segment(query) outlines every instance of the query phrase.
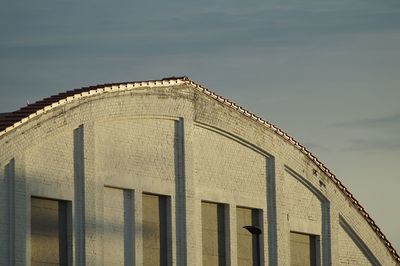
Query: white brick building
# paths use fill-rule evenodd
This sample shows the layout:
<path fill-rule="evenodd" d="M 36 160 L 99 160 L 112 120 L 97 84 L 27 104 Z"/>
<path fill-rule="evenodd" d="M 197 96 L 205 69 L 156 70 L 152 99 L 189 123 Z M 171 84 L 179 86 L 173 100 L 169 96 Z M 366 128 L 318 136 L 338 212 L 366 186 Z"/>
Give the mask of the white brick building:
<path fill-rule="evenodd" d="M 182 77 L 151 81 L 100 85 L 62 93 L 0 117 L 0 265 L 252 265 L 259 257 L 263 265 L 400 265 L 400 258 L 390 243 L 364 209 L 335 176 L 304 147 L 278 128 L 186 78 Z M 244 229 L 245 225 L 255 226 L 263 231 L 257 249 L 257 239 Z"/>

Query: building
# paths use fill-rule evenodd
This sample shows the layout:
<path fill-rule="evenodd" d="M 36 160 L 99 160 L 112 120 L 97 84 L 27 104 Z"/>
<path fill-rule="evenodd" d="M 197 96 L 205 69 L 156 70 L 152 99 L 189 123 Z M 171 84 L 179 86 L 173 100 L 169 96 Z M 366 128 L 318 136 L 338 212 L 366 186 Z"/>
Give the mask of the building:
<path fill-rule="evenodd" d="M 382 232 L 345 186 L 308 150 L 280 129 L 224 98 L 184 77 L 173 77 L 160 80 L 99 85 L 61 93 L 2 116 L 0 120 L 0 198 L 0 265 L 250 265 L 259 258 L 263 265 L 400 265 L 400 257 Z M 254 226 L 262 230 L 259 241 L 242 226 Z"/>

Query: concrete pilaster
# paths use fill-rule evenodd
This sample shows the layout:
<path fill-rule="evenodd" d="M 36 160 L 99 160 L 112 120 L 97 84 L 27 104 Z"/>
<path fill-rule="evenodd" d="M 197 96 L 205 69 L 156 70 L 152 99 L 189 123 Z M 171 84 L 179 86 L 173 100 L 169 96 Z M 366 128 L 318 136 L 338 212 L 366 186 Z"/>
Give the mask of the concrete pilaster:
<path fill-rule="evenodd" d="M 30 265 L 30 196 L 27 189 L 25 170 L 25 159 L 23 155 L 15 156 L 14 165 L 14 184 L 10 184 L 9 187 L 10 199 L 14 198 L 15 209 L 14 212 L 15 217 L 14 220 L 14 247 L 10 247 L 14 251 L 15 259 L 15 265 Z M 12 180 L 12 165 L 11 167 L 10 176 Z M 12 232 L 9 233 L 12 239 Z"/>
<path fill-rule="evenodd" d="M 75 265 L 86 265 L 86 257 L 85 253 L 86 247 L 86 241 L 85 234 L 86 236 L 85 211 L 85 186 L 84 163 L 84 133 L 83 124 L 74 130 L 73 134 L 74 139 L 73 146 L 74 168 L 74 200 L 73 204 L 74 210 L 73 214 L 74 232 L 74 249 Z"/>
<path fill-rule="evenodd" d="M 290 261 L 290 233 L 289 235 L 290 229 L 288 219 L 289 219 L 286 201 L 285 182 L 285 171 L 284 162 L 278 158 L 275 158 L 275 175 L 276 197 L 276 217 L 277 251 L 276 249 L 277 257 L 277 265 L 289 265 Z"/>
<path fill-rule="evenodd" d="M 10 159 L 1 169 L 0 176 L 0 194 L 1 198 L 0 207 L 0 217 L 3 217 L 3 222 L 0 223 L 0 254 L 5 254 L 4 256 L 0 256 L 0 265 L 13 265 L 15 260 L 15 192 L 15 163 L 14 159 Z"/>
<path fill-rule="evenodd" d="M 236 209 L 236 205 L 234 204 L 229 204 L 229 226 L 230 230 L 228 238 L 230 240 L 229 245 L 230 246 L 229 251 L 230 253 L 226 255 L 230 258 L 231 264 L 229 265 L 233 266 L 237 266 L 238 265 L 237 256 L 237 229 L 236 216 L 237 218 Z"/>
<path fill-rule="evenodd" d="M 142 220 L 143 217 L 142 212 L 143 214 L 142 207 L 143 209 L 142 200 L 142 191 L 138 189 L 134 189 L 136 190 L 133 192 L 134 198 L 133 197 L 134 207 L 134 233 L 135 231 L 134 236 L 135 250 L 134 255 L 135 253 L 134 259 L 135 265 L 143 265 L 143 224 Z"/>
<path fill-rule="evenodd" d="M 277 208 L 276 203 L 277 199 L 276 194 L 276 179 L 275 162 L 275 158 L 271 157 L 266 157 L 266 183 L 267 189 L 266 193 L 267 201 L 267 209 L 264 215 L 264 253 L 265 261 L 267 265 L 277 265 L 278 262 L 277 249 L 278 242 L 277 237 Z"/>

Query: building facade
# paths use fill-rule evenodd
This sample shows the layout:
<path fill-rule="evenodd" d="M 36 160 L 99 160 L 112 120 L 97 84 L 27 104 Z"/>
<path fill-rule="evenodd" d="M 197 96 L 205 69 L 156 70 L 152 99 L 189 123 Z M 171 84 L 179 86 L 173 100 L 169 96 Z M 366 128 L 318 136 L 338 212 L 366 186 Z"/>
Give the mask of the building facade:
<path fill-rule="evenodd" d="M 399 265 L 400 258 L 388 240 L 361 205 L 334 175 L 304 147 L 280 129 L 233 103 L 184 77 L 173 77 L 160 80 L 99 85 L 61 93 L 2 116 L 0 120 L 0 214 L 0 265 L 253 265 L 258 259 L 262 265 Z M 244 226 L 260 229 L 261 234 L 252 234 Z"/>

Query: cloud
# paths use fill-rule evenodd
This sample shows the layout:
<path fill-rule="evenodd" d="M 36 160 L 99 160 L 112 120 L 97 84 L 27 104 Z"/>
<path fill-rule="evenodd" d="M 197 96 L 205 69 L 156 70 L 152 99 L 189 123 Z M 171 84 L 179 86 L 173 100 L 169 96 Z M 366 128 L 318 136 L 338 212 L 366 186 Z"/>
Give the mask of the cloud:
<path fill-rule="evenodd" d="M 385 116 L 374 118 L 362 119 L 360 120 L 343 122 L 335 124 L 336 126 L 347 127 L 359 127 L 366 128 L 387 127 L 399 127 L 400 125 L 400 113 L 396 113 L 398 114 L 393 114 Z"/>
<path fill-rule="evenodd" d="M 384 152 L 391 151 L 400 151 L 400 139 L 395 139 L 391 138 L 393 139 L 374 139 L 370 140 L 364 139 L 353 139 L 349 141 L 349 145 L 341 150 L 346 151 L 386 151 Z"/>
<path fill-rule="evenodd" d="M 309 150 L 313 152 L 329 152 L 333 150 L 325 145 L 324 145 L 317 143 L 307 142 L 302 144 Z"/>
<path fill-rule="evenodd" d="M 297 47 L 301 45 L 314 45 L 316 41 L 322 38 L 330 39 L 329 43 L 337 42 L 337 34 L 344 34 L 346 38 L 360 32 L 375 32 L 383 30 L 396 30 L 400 27 L 399 10 L 394 8 L 386 8 L 362 1 L 352 1 L 359 9 L 351 8 L 343 1 L 332 6 L 322 5 L 317 1 L 309 1 L 299 4 L 291 1 L 285 4 L 279 2 L 267 4 L 257 0 L 251 6 L 246 3 L 212 3 L 194 8 L 173 1 L 167 5 L 153 7 L 152 3 L 139 5 L 128 4 L 116 7 L 102 3 L 100 7 L 95 5 L 97 12 L 93 12 L 92 5 L 81 5 L 77 8 L 65 6 L 60 7 L 60 3 L 50 4 L 44 11 L 35 4 L 27 8 L 5 7 L 6 11 L 0 12 L 0 32 L 4 37 L 0 42 L 0 54 L 4 57 L 10 54 L 15 55 L 31 56 L 45 54 L 49 51 L 54 54 L 70 54 L 74 51 L 92 53 L 93 47 L 99 54 L 109 52 L 116 53 L 124 50 L 124 55 L 137 51 L 148 54 L 183 51 L 187 54 L 203 52 L 223 51 L 229 48 L 241 48 L 254 49 L 254 47 Z M 1 27 L 1 24 L 12 25 L 12 27 Z M 119 14 L 111 17 L 110 13 Z M 72 12 L 75 18 L 69 17 Z M 255 4 L 257 8 L 249 8 Z"/>
<path fill-rule="evenodd" d="M 400 113 L 396 113 L 394 114 L 378 117 L 338 123 L 336 126 L 345 127 L 350 130 L 351 129 L 358 131 L 359 138 L 352 138 L 348 141 L 348 145 L 342 150 L 349 151 L 400 151 L 400 139 L 398 134 L 400 131 Z"/>

